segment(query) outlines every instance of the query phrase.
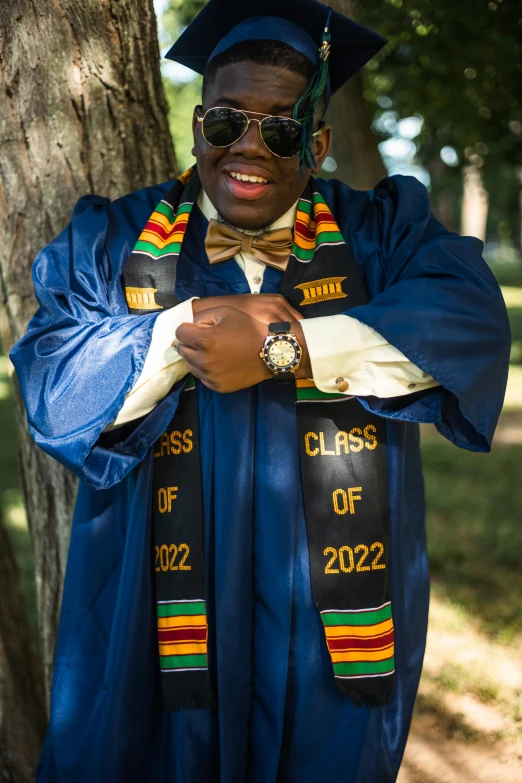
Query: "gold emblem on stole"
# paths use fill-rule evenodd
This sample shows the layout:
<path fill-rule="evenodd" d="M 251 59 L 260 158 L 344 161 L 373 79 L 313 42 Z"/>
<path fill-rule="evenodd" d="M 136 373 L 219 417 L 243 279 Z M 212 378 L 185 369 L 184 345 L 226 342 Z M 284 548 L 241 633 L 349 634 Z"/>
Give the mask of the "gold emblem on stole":
<path fill-rule="evenodd" d="M 135 310 L 144 310 L 163 309 L 163 307 L 157 304 L 155 300 L 155 294 L 158 290 L 154 288 L 125 287 L 125 294 L 128 307 Z"/>
<path fill-rule="evenodd" d="M 342 283 L 348 278 L 344 277 L 330 277 L 301 284 L 295 287 L 303 291 L 304 298 L 300 305 L 301 307 L 306 305 L 313 304 L 335 299 L 346 298 L 348 295 L 342 290 Z"/>

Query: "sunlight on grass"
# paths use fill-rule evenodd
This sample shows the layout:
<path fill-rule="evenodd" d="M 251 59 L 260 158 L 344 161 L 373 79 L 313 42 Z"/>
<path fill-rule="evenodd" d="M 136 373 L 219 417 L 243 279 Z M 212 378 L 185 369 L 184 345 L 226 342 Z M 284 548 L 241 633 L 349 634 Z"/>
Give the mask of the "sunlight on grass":
<path fill-rule="evenodd" d="M 514 308 L 522 308 L 522 288 L 507 286 L 502 287 L 502 292 L 507 309 Z"/>
<path fill-rule="evenodd" d="M 508 383 L 504 406 L 504 411 L 518 410 L 522 409 L 522 367 L 511 365 L 510 367 Z M 522 357 L 522 350 L 520 356 Z"/>
<path fill-rule="evenodd" d="M 504 411 L 513 411 L 522 410 L 522 288 L 505 286 L 501 289 L 509 312 L 512 331 L 512 345 L 509 377 L 505 400 Z"/>
<path fill-rule="evenodd" d="M 438 436 L 423 438 L 423 460 L 426 488 L 428 549 L 432 574 L 444 587 L 446 597 L 459 605 L 494 637 L 509 640 L 522 633 L 522 582 L 519 571 L 522 546 L 522 490 L 519 467 L 522 463 L 522 445 L 495 446 L 490 455 L 474 454 L 459 450 Z"/>
<path fill-rule="evenodd" d="M 3 380 L 0 380 L 0 400 L 5 400 L 10 398 L 11 391 L 10 389 L 9 382 L 6 380 L 1 379 Z"/>
<path fill-rule="evenodd" d="M 10 502 L 4 502 L 5 523 L 10 527 L 22 531 L 28 531 L 28 525 L 26 513 L 21 497 L 18 496 Z"/>

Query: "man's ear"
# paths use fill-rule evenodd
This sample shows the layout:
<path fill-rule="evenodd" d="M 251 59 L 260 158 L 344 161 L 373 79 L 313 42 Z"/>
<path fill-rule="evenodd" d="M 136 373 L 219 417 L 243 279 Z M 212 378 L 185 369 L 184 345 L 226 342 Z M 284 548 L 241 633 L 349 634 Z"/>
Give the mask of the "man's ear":
<path fill-rule="evenodd" d="M 192 155 L 196 155 L 195 151 L 197 142 L 197 136 L 199 123 L 198 118 L 198 109 L 202 109 L 199 105 L 194 108 L 192 123 L 193 139 L 194 145 L 192 149 Z"/>
<path fill-rule="evenodd" d="M 312 168 L 312 174 L 319 174 L 322 168 L 324 161 L 328 155 L 332 145 L 332 127 L 326 124 L 321 134 L 314 139 L 313 146 L 313 150 L 316 165 Z"/>

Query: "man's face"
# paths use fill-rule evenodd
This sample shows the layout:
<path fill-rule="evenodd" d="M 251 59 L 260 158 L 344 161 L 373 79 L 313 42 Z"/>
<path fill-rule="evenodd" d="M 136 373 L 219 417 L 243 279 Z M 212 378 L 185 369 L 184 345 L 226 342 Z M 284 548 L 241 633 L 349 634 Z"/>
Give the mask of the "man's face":
<path fill-rule="evenodd" d="M 193 125 L 196 158 L 202 186 L 219 214 L 230 224 L 242 229 L 259 229 L 270 225 L 289 210 L 301 195 L 309 179 L 310 172 L 305 170 L 298 176 L 299 158 L 282 159 L 271 153 L 263 143 L 257 122 L 252 122 L 242 138 L 227 148 L 216 148 L 209 145 L 202 136 L 201 127 L 195 114 Z M 245 61 L 221 67 L 206 88 L 203 111 L 216 106 L 228 107 L 270 115 L 291 117 L 295 105 L 306 88 L 306 78 L 282 68 Z M 319 172 L 331 146 L 331 129 L 327 128 L 313 143 L 317 165 L 313 173 Z M 232 173 L 262 177 L 268 184 L 252 184 L 239 181 L 233 177 Z"/>

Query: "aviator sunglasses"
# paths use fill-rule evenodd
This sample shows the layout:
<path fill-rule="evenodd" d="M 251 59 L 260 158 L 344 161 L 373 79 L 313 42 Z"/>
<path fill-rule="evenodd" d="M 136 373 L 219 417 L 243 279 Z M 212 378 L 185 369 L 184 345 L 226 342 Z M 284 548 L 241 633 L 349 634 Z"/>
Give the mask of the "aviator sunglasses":
<path fill-rule="evenodd" d="M 277 157 L 284 158 L 291 158 L 297 155 L 300 151 L 303 128 L 300 122 L 289 117 L 266 115 L 259 112 L 253 112 L 224 107 L 214 107 L 209 109 L 201 117 L 202 106 L 196 106 L 196 112 L 197 118 L 202 127 L 203 138 L 213 147 L 222 148 L 230 146 L 241 139 L 248 130 L 251 122 L 258 123 L 261 139 L 269 151 Z M 313 137 L 319 136 L 325 129 L 322 122 L 320 128 L 313 133 Z M 247 115 L 253 115 L 263 116 L 263 120 L 252 118 Z"/>

